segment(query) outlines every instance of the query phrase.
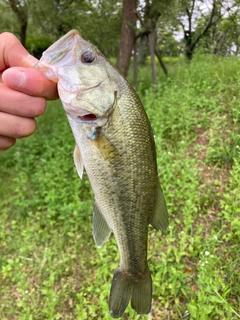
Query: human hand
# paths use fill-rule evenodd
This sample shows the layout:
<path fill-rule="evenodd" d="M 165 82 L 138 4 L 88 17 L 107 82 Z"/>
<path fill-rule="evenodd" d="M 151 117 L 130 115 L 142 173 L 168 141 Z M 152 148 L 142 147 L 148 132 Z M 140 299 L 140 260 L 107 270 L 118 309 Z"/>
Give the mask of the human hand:
<path fill-rule="evenodd" d="M 36 130 L 36 122 L 34 118 L 44 113 L 46 106 L 46 99 L 51 100 L 58 98 L 56 84 L 49 80 L 38 70 L 32 68 L 38 60 L 29 54 L 25 48 L 21 44 L 19 40 L 11 33 L 2 33 L 0 36 L 0 151 L 6 150 L 15 144 L 16 139 L 29 136 Z"/>

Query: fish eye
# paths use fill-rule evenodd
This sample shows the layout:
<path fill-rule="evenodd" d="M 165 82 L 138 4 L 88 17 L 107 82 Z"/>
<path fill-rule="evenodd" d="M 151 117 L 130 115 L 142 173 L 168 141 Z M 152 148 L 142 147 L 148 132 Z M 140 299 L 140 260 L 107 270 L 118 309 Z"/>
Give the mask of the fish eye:
<path fill-rule="evenodd" d="M 81 62 L 88 63 L 89 63 L 93 62 L 95 58 L 92 52 L 88 51 L 87 51 L 83 53 L 81 57 Z"/>

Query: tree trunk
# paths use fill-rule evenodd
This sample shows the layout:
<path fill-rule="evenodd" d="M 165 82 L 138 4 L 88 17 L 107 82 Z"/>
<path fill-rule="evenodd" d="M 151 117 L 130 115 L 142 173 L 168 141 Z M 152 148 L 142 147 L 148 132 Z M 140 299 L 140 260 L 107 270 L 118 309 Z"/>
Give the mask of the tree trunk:
<path fill-rule="evenodd" d="M 185 54 L 187 61 L 190 61 L 192 59 L 193 53 L 192 44 L 193 46 L 193 38 L 192 31 L 184 31 L 185 50 Z"/>
<path fill-rule="evenodd" d="M 140 65 L 145 63 L 148 55 L 149 53 L 148 35 L 147 32 L 143 34 L 140 34 L 139 38 L 139 47 L 138 58 L 138 62 Z"/>
<path fill-rule="evenodd" d="M 162 59 L 158 48 L 155 46 L 155 53 L 157 57 L 163 71 L 166 76 L 168 76 L 168 71 Z"/>
<path fill-rule="evenodd" d="M 127 76 L 134 43 L 135 39 L 135 33 L 134 29 L 136 22 L 136 11 L 137 1 L 135 0 L 123 0 L 122 19 L 121 35 L 120 44 L 117 61 L 116 66 L 123 74 L 125 76 Z"/>
<path fill-rule="evenodd" d="M 157 85 L 156 65 L 155 58 L 155 34 L 153 30 L 151 30 L 148 35 L 149 42 L 149 46 L 151 61 L 152 77 L 152 81 L 153 85 Z"/>
<path fill-rule="evenodd" d="M 23 46 L 25 46 L 26 42 L 26 37 L 27 25 L 27 21 L 25 21 L 21 24 L 20 29 L 20 40 Z"/>
<path fill-rule="evenodd" d="M 216 46 L 215 46 L 214 50 L 214 54 L 216 55 L 220 55 L 224 44 L 227 39 L 228 35 L 228 32 L 221 34 L 217 40 Z"/>
<path fill-rule="evenodd" d="M 8 0 L 7 2 L 10 6 L 13 12 L 15 13 L 20 24 L 20 40 L 23 46 L 25 46 L 26 39 L 26 35 L 28 20 L 28 9 L 26 1 L 20 1 L 12 0 Z"/>
<path fill-rule="evenodd" d="M 156 30 L 157 22 L 161 14 L 159 10 L 159 5 L 158 0 L 152 1 L 146 0 L 145 11 L 144 19 L 143 20 L 141 16 L 137 11 L 137 17 L 140 22 L 142 27 L 144 28 L 144 32 L 140 35 L 141 39 L 145 39 L 147 34 L 147 36 L 151 60 L 152 77 L 152 81 L 155 86 L 156 86 L 157 82 L 156 65 L 155 58 L 155 53 L 157 57 L 165 75 L 167 75 L 167 70 L 161 58 L 160 53 L 156 46 L 156 37 L 157 39 Z"/>
<path fill-rule="evenodd" d="M 184 33 L 185 49 L 185 55 L 188 62 L 192 59 L 194 50 L 196 46 L 202 37 L 207 33 L 209 29 L 213 27 L 213 25 L 217 23 L 218 19 L 219 21 L 223 15 L 222 14 L 217 18 L 215 20 L 213 19 L 215 15 L 216 11 L 216 0 L 213 0 L 212 8 L 210 14 L 209 18 L 205 24 L 202 30 L 202 31 L 197 34 L 193 31 L 192 30 L 192 20 L 194 8 L 196 1 L 194 0 L 192 3 L 191 9 L 186 8 L 186 12 L 188 20 L 188 30 L 186 30 L 184 24 L 182 24 L 183 29 Z"/>
<path fill-rule="evenodd" d="M 134 45 L 134 53 L 133 68 L 133 85 L 135 89 L 136 91 L 137 89 L 137 67 L 138 63 L 137 50 L 137 40 L 136 38 Z"/>

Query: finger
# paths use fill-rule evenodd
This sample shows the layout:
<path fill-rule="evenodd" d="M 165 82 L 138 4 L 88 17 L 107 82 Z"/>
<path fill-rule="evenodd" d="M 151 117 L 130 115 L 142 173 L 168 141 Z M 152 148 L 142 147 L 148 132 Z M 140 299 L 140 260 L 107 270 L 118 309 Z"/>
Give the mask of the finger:
<path fill-rule="evenodd" d="M 4 136 L 12 138 L 21 138 L 26 137 L 32 134 L 36 129 L 36 122 L 34 119 L 30 118 L 19 117 L 14 115 L 12 115 L 2 112 L 0 112 L 0 124 L 1 122 L 0 131 L 0 136 Z"/>
<path fill-rule="evenodd" d="M 16 143 L 16 139 L 8 137 L 2 136 L 0 136 L 0 151 L 4 151 L 11 147 Z"/>
<path fill-rule="evenodd" d="M 32 118 L 38 117 L 44 113 L 46 108 L 46 100 L 43 98 L 30 96 L 26 94 L 12 89 L 8 87 L 4 84 L 0 84 L 0 111 L 4 112 L 18 116 Z"/>
<path fill-rule="evenodd" d="M 4 58 L 0 60 L 0 70 L 3 70 L 9 67 L 16 66 L 29 67 L 33 67 L 37 61 L 34 57 L 29 54 L 27 50 L 23 47 L 19 40 L 11 33 L 5 32 L 0 35 L 0 44 L 1 42 L 0 51 L 0 56 Z"/>
<path fill-rule="evenodd" d="M 15 68 L 10 68 L 5 71 L 2 75 L 2 79 L 5 84 L 10 87 L 17 90 L 33 96 L 38 96 L 43 97 L 49 100 L 58 99 L 57 89 L 57 85 L 53 82 L 48 79 L 39 71 L 35 69 L 31 68 L 21 68 L 13 67 Z"/>

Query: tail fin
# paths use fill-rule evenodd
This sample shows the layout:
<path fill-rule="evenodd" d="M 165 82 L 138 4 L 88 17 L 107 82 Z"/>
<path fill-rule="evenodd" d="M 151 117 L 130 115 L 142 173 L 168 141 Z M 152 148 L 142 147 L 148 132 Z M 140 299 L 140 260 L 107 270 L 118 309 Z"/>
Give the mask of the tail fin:
<path fill-rule="evenodd" d="M 146 274 L 137 274 L 133 275 L 124 270 L 120 270 L 119 267 L 115 272 L 113 278 L 110 294 L 109 307 L 110 313 L 113 318 L 119 318 L 124 312 L 131 298 L 131 305 L 134 310 L 139 314 L 145 314 L 149 313 L 151 309 L 152 291 L 152 282 L 150 272 L 148 268 Z"/>

